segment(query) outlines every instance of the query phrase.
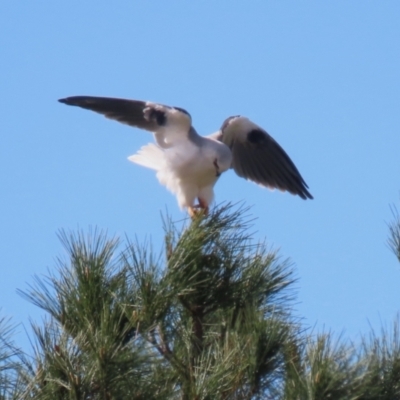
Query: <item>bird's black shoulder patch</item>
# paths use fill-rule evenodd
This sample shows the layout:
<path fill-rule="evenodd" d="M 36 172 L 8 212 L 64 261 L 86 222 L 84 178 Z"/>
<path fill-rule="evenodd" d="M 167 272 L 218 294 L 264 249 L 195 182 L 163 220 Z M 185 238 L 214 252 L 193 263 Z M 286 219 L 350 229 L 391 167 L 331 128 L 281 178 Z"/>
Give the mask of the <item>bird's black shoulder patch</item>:
<path fill-rule="evenodd" d="M 255 144 L 261 144 L 265 142 L 265 134 L 262 130 L 256 129 L 252 129 L 247 135 L 247 140 L 252 143 Z"/>
<path fill-rule="evenodd" d="M 158 110 L 153 108 L 150 113 L 149 116 L 151 120 L 156 121 L 158 125 L 162 126 L 166 124 L 166 116 L 164 111 Z"/>

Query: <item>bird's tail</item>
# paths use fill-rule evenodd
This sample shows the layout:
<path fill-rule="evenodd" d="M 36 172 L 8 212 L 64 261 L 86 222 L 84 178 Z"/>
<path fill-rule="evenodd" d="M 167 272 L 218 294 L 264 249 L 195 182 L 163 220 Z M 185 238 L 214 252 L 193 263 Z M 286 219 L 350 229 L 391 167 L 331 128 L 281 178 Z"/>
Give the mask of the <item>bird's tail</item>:
<path fill-rule="evenodd" d="M 128 156 L 128 160 L 135 163 L 154 170 L 159 171 L 162 167 L 165 161 L 163 151 L 160 147 L 152 143 L 149 144 L 144 146 L 135 154 L 129 157 Z"/>

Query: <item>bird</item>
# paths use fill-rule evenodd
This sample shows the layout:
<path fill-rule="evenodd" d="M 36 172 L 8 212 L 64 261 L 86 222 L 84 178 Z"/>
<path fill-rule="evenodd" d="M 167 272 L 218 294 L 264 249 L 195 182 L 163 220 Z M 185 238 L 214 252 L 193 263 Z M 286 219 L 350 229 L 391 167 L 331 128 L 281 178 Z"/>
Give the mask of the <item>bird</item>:
<path fill-rule="evenodd" d="M 267 188 L 286 191 L 303 199 L 313 199 L 306 183 L 293 162 L 277 141 L 263 129 L 246 117 L 239 115 L 227 117 L 217 132 L 207 136 L 200 136 L 193 126 L 191 116 L 185 109 L 152 102 L 108 97 L 82 96 L 73 96 L 57 100 L 65 105 L 76 106 L 102 114 L 106 117 L 134 127 L 148 131 L 153 133 L 155 141 L 140 148 L 138 152 L 127 158 L 132 162 L 154 170 L 160 183 L 165 186 L 175 195 L 181 209 L 187 209 L 189 216 L 193 218 L 200 214 L 207 215 L 214 196 L 214 186 L 222 174 L 232 168 L 238 176 Z"/>

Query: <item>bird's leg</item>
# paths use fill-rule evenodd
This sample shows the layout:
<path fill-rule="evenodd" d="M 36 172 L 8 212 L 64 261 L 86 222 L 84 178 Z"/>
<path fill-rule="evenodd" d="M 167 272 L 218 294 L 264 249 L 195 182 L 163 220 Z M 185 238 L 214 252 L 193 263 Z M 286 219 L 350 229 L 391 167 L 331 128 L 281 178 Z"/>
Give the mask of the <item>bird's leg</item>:
<path fill-rule="evenodd" d="M 209 211 L 209 207 L 208 207 L 207 203 L 200 198 L 198 198 L 198 204 L 188 207 L 188 212 L 189 216 L 193 219 L 201 215 L 207 216 Z"/>
<path fill-rule="evenodd" d="M 188 207 L 188 213 L 191 219 L 194 219 L 196 216 L 197 215 L 196 210 L 194 206 L 193 207 L 189 206 L 191 207 Z"/>
<path fill-rule="evenodd" d="M 199 202 L 198 206 L 204 214 L 205 215 L 207 216 L 209 211 L 209 209 L 208 205 L 205 201 L 200 198 L 198 198 L 198 202 Z"/>

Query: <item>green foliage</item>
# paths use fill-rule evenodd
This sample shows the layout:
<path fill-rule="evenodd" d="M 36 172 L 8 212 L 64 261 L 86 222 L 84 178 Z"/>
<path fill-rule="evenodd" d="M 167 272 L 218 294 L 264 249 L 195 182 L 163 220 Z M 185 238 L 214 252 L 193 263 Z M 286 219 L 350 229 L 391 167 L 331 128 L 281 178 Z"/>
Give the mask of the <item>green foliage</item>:
<path fill-rule="evenodd" d="M 22 356 L 21 351 L 14 344 L 12 338 L 15 328 L 11 325 L 10 321 L 4 318 L 0 318 L 0 399 L 19 399 L 22 389 L 23 391 L 22 372 L 21 365 L 18 360 L 18 357 Z"/>
<path fill-rule="evenodd" d="M 383 328 L 378 337 L 373 331 L 367 340 L 365 339 L 363 345 L 363 353 L 360 362 L 364 372 L 362 382 L 360 399 L 365 400 L 387 400 L 400 399 L 400 321 L 398 318 L 390 330 Z"/>
<path fill-rule="evenodd" d="M 36 340 L 34 360 L 27 364 L 28 384 L 23 398 L 48 399 L 120 399 L 126 398 L 229 399 L 260 398 L 277 394 L 284 380 L 289 349 L 295 347 L 298 328 L 291 315 L 291 272 L 286 261 L 280 261 L 275 252 L 267 251 L 265 244 L 252 244 L 248 231 L 248 223 L 243 221 L 244 210 L 232 211 L 231 205 L 216 209 L 210 217 L 199 217 L 179 231 L 170 220 L 165 223 L 165 255 L 156 257 L 150 247 L 130 242 L 121 250 L 119 240 L 106 238 L 104 233 L 95 231 L 86 236 L 61 233 L 60 238 L 68 254 L 67 260 L 58 259 L 58 267 L 44 279 L 37 278 L 29 290 L 22 293 L 27 299 L 47 312 L 50 318 L 41 327 L 34 325 Z"/>
<path fill-rule="evenodd" d="M 299 366 L 296 370 L 297 374 L 292 374 L 292 377 L 286 381 L 285 395 L 284 399 L 307 399 L 311 400 L 324 399 L 358 399 L 359 381 L 363 373 L 354 347 L 344 343 L 340 340 L 334 340 L 332 333 L 323 333 L 314 337 L 310 337 L 305 341 L 300 360 Z"/>
<path fill-rule="evenodd" d="M 226 205 L 215 209 L 209 217 L 200 216 L 181 228 L 170 220 L 164 222 L 165 240 L 164 253 L 156 256 L 150 245 L 127 241 L 126 245 L 100 231 L 94 230 L 87 235 L 59 233 L 68 257 L 57 260 L 57 266 L 43 279 L 37 278 L 27 291 L 21 293 L 25 298 L 45 311 L 47 316 L 41 324 L 33 324 L 34 338 L 33 355 L 27 356 L 15 348 L 11 340 L 12 330 L 4 320 L 0 321 L 0 399 L 70 400 L 153 399 L 209 400 L 217 399 L 339 400 L 400 400 L 400 338 L 398 320 L 392 330 L 382 330 L 379 336 L 373 333 L 358 346 L 335 338 L 331 333 L 309 334 L 293 315 L 293 273 L 287 260 L 283 260 L 263 243 L 253 243 L 249 232 L 250 224 L 245 210 Z M 397 249 L 400 227 L 399 220 L 390 228 L 392 249 Z"/>
<path fill-rule="evenodd" d="M 113 239 L 107 240 L 103 233 L 94 231 L 86 238 L 81 234 L 76 236 L 61 233 L 60 237 L 69 255 L 68 261 L 58 260 L 58 269 L 50 274 L 44 281 L 37 278 L 35 286 L 27 293 L 23 293 L 29 300 L 49 313 L 50 321 L 45 322 L 44 327 L 34 326 L 37 342 L 34 361 L 29 368 L 32 372 L 31 382 L 26 393 L 26 398 L 49 399 L 86 399 L 139 398 L 151 396 L 153 385 L 151 378 L 153 366 L 144 342 L 140 340 L 135 333 L 136 326 L 131 325 L 126 313 L 126 301 L 128 289 L 127 269 L 121 268 L 121 255 L 116 256 L 118 241 Z"/>
<path fill-rule="evenodd" d="M 326 399 L 333 400 L 400 400 L 400 337 L 399 333 L 400 321 L 396 320 L 391 330 L 382 329 L 379 338 L 373 331 L 368 338 L 363 338 L 361 346 L 357 346 L 353 343 L 346 343 L 341 339 L 333 340 L 333 334 L 321 334 L 307 340 L 299 358 L 301 361 L 293 373 L 286 380 L 285 394 L 283 398 L 289 400 L 322 400 Z"/>
<path fill-rule="evenodd" d="M 388 243 L 393 252 L 396 256 L 400 263 L 400 216 L 396 208 L 392 206 L 392 210 L 393 220 L 389 225 L 389 234 Z"/>

